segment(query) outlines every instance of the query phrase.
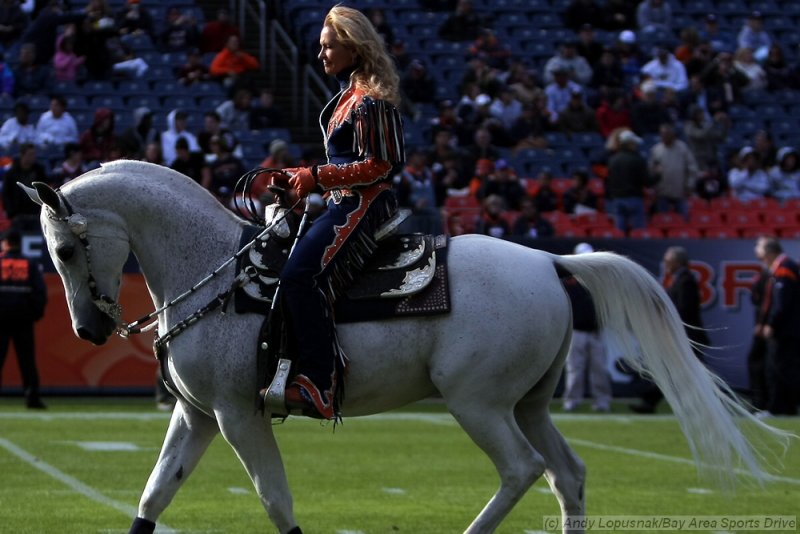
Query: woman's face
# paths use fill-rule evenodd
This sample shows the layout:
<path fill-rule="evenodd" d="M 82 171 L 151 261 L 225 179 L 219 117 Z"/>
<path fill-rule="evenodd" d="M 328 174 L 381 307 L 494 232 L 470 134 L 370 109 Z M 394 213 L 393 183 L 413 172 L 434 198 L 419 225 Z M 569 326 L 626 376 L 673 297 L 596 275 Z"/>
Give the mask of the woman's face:
<path fill-rule="evenodd" d="M 320 39 L 320 50 L 318 57 L 322 62 L 325 73 L 329 75 L 334 76 L 343 70 L 353 65 L 356 57 L 355 52 L 341 44 L 333 28 L 329 26 L 324 26 L 321 32 Z"/>

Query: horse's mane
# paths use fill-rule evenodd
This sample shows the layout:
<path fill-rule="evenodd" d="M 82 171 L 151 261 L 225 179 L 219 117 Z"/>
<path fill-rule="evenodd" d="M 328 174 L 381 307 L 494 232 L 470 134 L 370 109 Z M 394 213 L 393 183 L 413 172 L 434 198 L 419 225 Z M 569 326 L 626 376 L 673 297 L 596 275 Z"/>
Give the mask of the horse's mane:
<path fill-rule="evenodd" d="M 118 160 L 102 164 L 100 168 L 94 169 L 67 183 L 62 189 L 67 196 L 74 194 L 84 198 L 95 198 L 100 191 L 108 191 L 116 197 L 131 201 L 145 196 L 150 203 L 166 202 L 171 210 L 189 209 L 206 211 L 210 213 L 216 211 L 229 214 L 234 219 L 239 219 L 235 214 L 226 208 L 206 189 L 190 178 L 168 167 L 135 160 Z"/>

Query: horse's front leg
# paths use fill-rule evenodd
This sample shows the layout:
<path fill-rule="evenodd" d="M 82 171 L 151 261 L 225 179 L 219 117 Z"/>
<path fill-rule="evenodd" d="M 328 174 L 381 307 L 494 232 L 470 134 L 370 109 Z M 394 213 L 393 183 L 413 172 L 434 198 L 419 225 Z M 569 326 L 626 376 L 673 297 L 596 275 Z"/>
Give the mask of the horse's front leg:
<path fill-rule="evenodd" d="M 252 413 L 252 409 L 247 412 L 232 418 L 233 410 L 226 412 L 219 411 L 217 415 L 223 436 L 230 444 L 245 468 L 253 483 L 260 499 L 272 522 L 282 534 L 302 534 L 293 516 L 293 503 L 284 467 L 272 427 L 269 414 L 265 417 L 259 413 Z"/>
<path fill-rule="evenodd" d="M 128 534 L 151 534 L 155 528 L 155 522 L 171 501 L 183 483 L 196 466 L 209 445 L 218 432 L 218 427 L 215 420 L 180 401 L 175 406 L 164 442 L 157 462 L 148 480 L 139 504 L 138 514 Z"/>

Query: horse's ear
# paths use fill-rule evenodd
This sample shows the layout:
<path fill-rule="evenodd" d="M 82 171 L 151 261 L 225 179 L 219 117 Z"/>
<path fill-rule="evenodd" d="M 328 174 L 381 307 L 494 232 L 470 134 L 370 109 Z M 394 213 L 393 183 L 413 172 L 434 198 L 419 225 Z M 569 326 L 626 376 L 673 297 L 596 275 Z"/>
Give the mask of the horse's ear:
<path fill-rule="evenodd" d="M 47 184 L 40 182 L 33 182 L 33 188 L 25 186 L 24 184 L 17 182 L 17 185 L 23 189 L 33 201 L 40 205 L 45 205 L 49 207 L 56 213 L 61 209 L 61 203 L 58 194 Z"/>

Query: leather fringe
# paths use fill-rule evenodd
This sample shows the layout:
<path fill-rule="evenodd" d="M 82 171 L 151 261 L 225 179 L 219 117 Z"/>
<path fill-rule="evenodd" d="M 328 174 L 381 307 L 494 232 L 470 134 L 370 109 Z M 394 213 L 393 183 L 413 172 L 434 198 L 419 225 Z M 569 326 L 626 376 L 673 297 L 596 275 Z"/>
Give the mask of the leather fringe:
<path fill-rule="evenodd" d="M 372 157 L 396 164 L 405 160 L 405 150 L 401 115 L 397 108 L 386 101 L 373 99 L 365 96 L 359 106 L 353 111 L 354 143 L 353 150 L 362 158 Z"/>

